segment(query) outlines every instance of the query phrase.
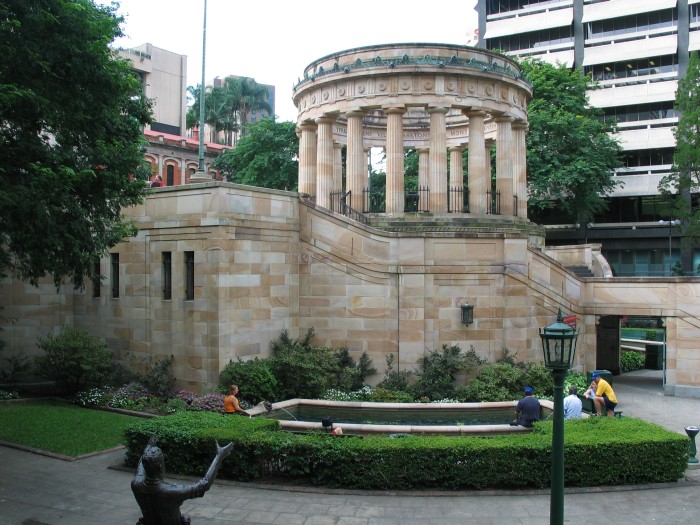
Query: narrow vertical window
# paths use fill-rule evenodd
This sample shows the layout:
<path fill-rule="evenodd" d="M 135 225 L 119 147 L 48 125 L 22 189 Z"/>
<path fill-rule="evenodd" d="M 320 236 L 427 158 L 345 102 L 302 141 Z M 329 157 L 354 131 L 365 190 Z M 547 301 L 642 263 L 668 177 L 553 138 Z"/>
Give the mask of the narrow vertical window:
<path fill-rule="evenodd" d="M 112 298 L 119 298 L 119 254 L 117 253 L 110 254 L 111 262 L 111 294 Z"/>
<path fill-rule="evenodd" d="M 172 297 L 172 267 L 171 252 L 162 252 L 162 272 L 163 294 L 163 300 L 170 300 Z"/>
<path fill-rule="evenodd" d="M 194 300 L 194 252 L 188 250 L 185 254 L 185 300 Z"/>
<path fill-rule="evenodd" d="M 99 298 L 101 295 L 101 285 L 100 264 L 100 260 L 98 259 L 93 262 L 93 273 L 92 282 L 93 286 L 92 295 L 93 298 Z"/>
<path fill-rule="evenodd" d="M 166 185 L 169 186 L 173 186 L 174 184 L 174 166 L 169 164 L 166 168 Z"/>

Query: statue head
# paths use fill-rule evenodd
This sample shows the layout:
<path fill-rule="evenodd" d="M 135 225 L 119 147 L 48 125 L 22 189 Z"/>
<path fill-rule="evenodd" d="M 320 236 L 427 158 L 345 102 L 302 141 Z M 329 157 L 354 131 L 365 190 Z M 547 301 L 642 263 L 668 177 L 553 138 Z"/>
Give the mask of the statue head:
<path fill-rule="evenodd" d="M 156 446 L 148 446 L 142 457 L 142 462 L 147 479 L 163 479 L 165 468 L 162 450 Z"/>

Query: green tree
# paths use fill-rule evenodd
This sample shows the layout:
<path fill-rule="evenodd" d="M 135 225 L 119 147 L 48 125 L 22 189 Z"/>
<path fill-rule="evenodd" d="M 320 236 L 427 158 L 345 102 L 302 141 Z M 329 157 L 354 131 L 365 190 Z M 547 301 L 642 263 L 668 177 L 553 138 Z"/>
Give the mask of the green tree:
<path fill-rule="evenodd" d="M 535 59 L 527 59 L 520 63 L 525 75 L 533 83 L 533 98 L 529 107 L 529 132 L 527 138 L 527 166 L 529 205 L 533 217 L 537 217 L 537 211 L 549 208 L 558 208 L 565 214 L 583 224 L 589 221 L 597 213 L 605 209 L 605 197 L 619 184 L 613 179 L 614 169 L 621 166 L 621 148 L 615 135 L 616 124 L 602 120 L 602 110 L 589 106 L 587 91 L 596 88 L 590 77 L 583 75 L 580 69 L 572 70 L 562 64 L 554 65 Z"/>
<path fill-rule="evenodd" d="M 700 208 L 691 206 L 691 194 L 697 194 L 700 190 L 700 58 L 697 51 L 690 54 L 689 64 L 685 75 L 679 81 L 674 107 L 679 111 L 680 116 L 678 124 L 674 131 L 676 146 L 672 171 L 660 181 L 659 188 L 662 193 L 674 196 L 672 214 L 669 219 L 681 219 L 682 225 L 684 245 L 697 245 L 700 240 Z"/>
<path fill-rule="evenodd" d="M 218 156 L 214 163 L 215 168 L 222 170 L 230 182 L 277 189 L 296 190 L 298 179 L 298 160 L 297 155 L 299 143 L 295 130 L 295 124 L 290 121 L 276 123 L 275 118 L 266 118 L 248 127 L 248 134 L 240 138 L 236 147 Z"/>
<path fill-rule="evenodd" d="M 261 110 L 267 111 L 269 115 L 272 110 L 268 102 L 268 92 L 266 87 L 257 83 L 254 79 L 247 77 L 233 77 L 232 83 L 237 84 L 236 88 L 232 88 L 233 93 L 237 91 L 238 97 L 236 107 L 238 114 L 240 127 L 244 137 L 248 132 L 248 114 L 254 111 Z"/>
<path fill-rule="evenodd" d="M 257 83 L 254 79 L 247 77 L 227 76 L 221 86 L 205 86 L 205 123 L 209 125 L 211 130 L 210 140 L 228 145 L 234 145 L 234 137 L 236 132 L 241 131 L 242 136 L 247 133 L 248 114 L 261 109 L 271 114 L 272 110 L 268 102 L 268 92 L 266 87 Z M 188 87 L 188 96 L 191 102 L 186 117 L 188 130 L 198 125 L 201 90 L 201 85 Z M 219 131 L 224 133 L 223 140 L 218 139 Z"/>
<path fill-rule="evenodd" d="M 121 32 L 115 6 L 96 6 L 89 0 L 4 0 L 0 5 L 0 177 L 0 277 L 11 273 L 36 285 L 39 279 L 50 273 L 57 287 L 65 276 L 81 287 L 85 276 L 93 277 L 94 261 L 109 248 L 136 232 L 135 227 L 124 219 L 121 209 L 142 202 L 148 171 L 143 154 L 143 127 L 150 119 L 150 104 L 128 61 L 118 58 L 108 45 Z"/>
<path fill-rule="evenodd" d="M 107 379 L 114 365 L 112 352 L 100 337 L 91 336 L 85 329 L 66 326 L 59 335 L 49 334 L 43 337 L 38 337 L 36 345 L 46 353 L 35 358 L 35 365 L 38 373 L 43 377 L 53 380 L 67 393 L 72 394 L 87 387 L 102 385 Z"/>

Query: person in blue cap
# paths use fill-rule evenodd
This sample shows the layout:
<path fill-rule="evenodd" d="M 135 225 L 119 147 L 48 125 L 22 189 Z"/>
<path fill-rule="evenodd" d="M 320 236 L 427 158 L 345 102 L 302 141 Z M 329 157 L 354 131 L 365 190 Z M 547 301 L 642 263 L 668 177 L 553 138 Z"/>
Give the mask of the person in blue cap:
<path fill-rule="evenodd" d="M 605 407 L 608 416 L 614 416 L 614 411 L 618 401 L 614 392 L 610 384 L 602 378 L 600 373 L 596 371 L 592 375 L 591 389 L 595 389 L 595 394 L 593 398 L 596 410 L 596 415 L 601 416 L 603 413 L 603 407 Z"/>
<path fill-rule="evenodd" d="M 531 428 L 534 422 L 539 420 L 541 407 L 538 399 L 533 396 L 533 388 L 529 386 L 524 388 L 524 397 L 518 401 L 515 411 L 516 419 L 509 424 L 512 426 L 522 426 L 527 428 Z"/>

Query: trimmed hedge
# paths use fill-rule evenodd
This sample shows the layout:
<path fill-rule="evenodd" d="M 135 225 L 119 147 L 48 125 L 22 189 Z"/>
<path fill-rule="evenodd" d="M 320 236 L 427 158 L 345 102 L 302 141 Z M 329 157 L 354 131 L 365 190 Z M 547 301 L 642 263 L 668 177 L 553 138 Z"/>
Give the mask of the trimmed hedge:
<path fill-rule="evenodd" d="M 138 422 L 126 431 L 127 449 L 126 464 L 135 466 L 151 433 L 156 432 L 170 472 L 202 476 L 214 456 L 214 438 L 221 444 L 235 441 L 234 453 L 223 463 L 219 474 L 221 478 L 243 481 L 283 479 L 302 484 L 359 489 L 379 489 L 390 490 L 424 488 L 460 489 L 517 488 L 547 488 L 550 483 L 552 422 L 539 422 L 532 433 L 486 437 L 423 436 L 394 439 L 384 436 L 371 436 L 363 438 L 339 437 L 319 433 L 297 434 L 281 431 L 276 420 L 202 413 L 181 413 Z M 686 437 L 634 418 L 592 418 L 565 422 L 565 485 L 572 487 L 651 483 L 676 481 L 682 477 L 687 466 L 688 442 Z"/>

